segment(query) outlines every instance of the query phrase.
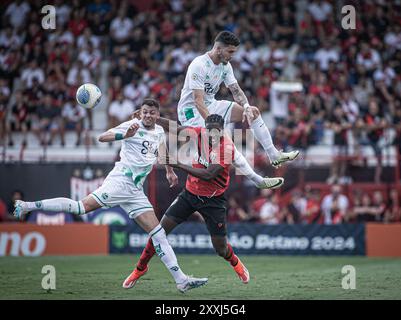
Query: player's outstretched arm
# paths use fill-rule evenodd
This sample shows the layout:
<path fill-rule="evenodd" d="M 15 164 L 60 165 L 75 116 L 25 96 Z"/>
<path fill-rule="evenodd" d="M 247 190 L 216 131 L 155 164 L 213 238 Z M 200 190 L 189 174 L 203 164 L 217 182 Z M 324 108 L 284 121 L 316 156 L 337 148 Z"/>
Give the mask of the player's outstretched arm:
<path fill-rule="evenodd" d="M 168 151 L 167 146 L 165 141 L 159 145 L 159 153 L 158 160 L 159 164 L 163 164 L 165 165 L 166 173 L 166 179 L 168 180 L 170 188 L 175 186 L 178 185 L 178 178 L 174 171 L 172 167 L 166 163 L 166 159 L 168 159 Z"/>
<path fill-rule="evenodd" d="M 179 133 L 189 127 L 185 126 L 182 126 L 180 125 L 175 121 L 167 119 L 168 118 L 159 117 L 156 122 L 159 125 L 167 132 L 168 132 L 173 135 L 175 135 Z"/>
<path fill-rule="evenodd" d="M 134 136 L 138 129 L 139 129 L 139 125 L 137 123 L 133 123 L 128 129 L 125 134 L 117 133 L 116 134 L 113 130 L 109 130 L 101 134 L 98 138 L 99 142 L 111 142 L 113 141 L 125 139 Z"/>
<path fill-rule="evenodd" d="M 178 168 L 179 168 L 196 177 L 203 180 L 207 181 L 215 179 L 224 169 L 220 164 L 210 164 L 208 168 L 194 168 L 190 166 L 178 163 L 179 164 L 172 164 L 171 166 Z"/>

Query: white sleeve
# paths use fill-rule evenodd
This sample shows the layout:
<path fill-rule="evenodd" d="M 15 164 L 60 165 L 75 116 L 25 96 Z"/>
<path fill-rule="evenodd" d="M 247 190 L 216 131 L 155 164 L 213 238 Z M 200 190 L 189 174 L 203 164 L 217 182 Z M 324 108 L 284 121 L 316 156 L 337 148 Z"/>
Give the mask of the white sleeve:
<path fill-rule="evenodd" d="M 227 73 L 224 78 L 224 82 L 227 87 L 232 84 L 237 83 L 237 81 L 234 74 L 232 66 L 229 62 L 227 65 Z"/>
<path fill-rule="evenodd" d="M 202 68 L 201 64 L 195 60 L 189 65 L 187 73 L 189 77 L 189 89 L 193 90 L 194 89 L 199 89 L 204 90 L 205 80 L 204 68 Z"/>
<path fill-rule="evenodd" d="M 119 125 L 115 127 L 108 130 L 114 133 L 119 133 L 125 135 L 128 129 L 133 123 L 137 122 L 136 119 L 134 120 L 132 120 L 124 122 Z"/>

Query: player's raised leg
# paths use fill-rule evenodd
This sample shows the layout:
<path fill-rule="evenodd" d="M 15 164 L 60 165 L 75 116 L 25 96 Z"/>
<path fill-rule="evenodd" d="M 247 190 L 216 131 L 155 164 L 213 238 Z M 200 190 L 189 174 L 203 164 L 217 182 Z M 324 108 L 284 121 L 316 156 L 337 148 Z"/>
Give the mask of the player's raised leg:
<path fill-rule="evenodd" d="M 233 164 L 238 170 L 255 184 L 255 186 L 261 189 L 274 189 L 278 188 L 282 186 L 284 182 L 284 178 L 280 177 L 263 177 L 256 173 L 242 154 L 241 154 L 234 145 L 235 150 L 234 151 L 234 157 Z"/>
<path fill-rule="evenodd" d="M 67 198 L 55 198 L 36 201 L 32 202 L 28 202 L 17 200 L 14 205 L 14 210 L 13 215 L 20 219 L 26 214 L 33 210 L 58 211 L 68 212 L 74 214 L 81 215 L 97 209 L 101 207 L 91 194 L 86 197 L 81 201 L 77 201 Z"/>
<path fill-rule="evenodd" d="M 257 140 L 262 146 L 267 154 L 270 160 L 272 165 L 277 168 L 287 161 L 291 161 L 297 158 L 299 151 L 284 152 L 277 150 L 273 143 L 273 141 L 269 130 L 262 118 L 259 111 L 256 107 L 248 107 L 249 109 L 248 116 L 249 120 L 249 124 L 254 136 Z M 244 108 L 240 105 L 238 103 L 234 103 L 231 113 L 231 122 L 239 122 L 243 120 Z"/>
<path fill-rule="evenodd" d="M 218 255 L 222 257 L 227 261 L 228 261 L 235 271 L 240 279 L 244 284 L 248 283 L 250 279 L 250 275 L 248 270 L 234 252 L 231 246 L 227 241 L 227 237 L 213 235 L 211 238 L 213 246 Z"/>
<path fill-rule="evenodd" d="M 167 239 L 165 230 L 158 221 L 153 211 L 146 211 L 134 219 L 142 229 L 148 233 L 153 245 L 155 252 L 172 275 L 177 285 L 177 289 L 181 292 L 185 292 L 191 289 L 199 287 L 206 284 L 208 280 L 207 278 L 196 278 L 190 277 L 183 273 L 178 264 L 176 256 Z"/>

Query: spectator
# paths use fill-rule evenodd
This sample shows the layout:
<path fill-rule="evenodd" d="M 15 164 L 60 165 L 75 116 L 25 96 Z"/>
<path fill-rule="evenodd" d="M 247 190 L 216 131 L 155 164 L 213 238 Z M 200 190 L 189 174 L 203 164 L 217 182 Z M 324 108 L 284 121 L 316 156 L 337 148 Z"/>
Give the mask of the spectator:
<path fill-rule="evenodd" d="M 126 11 L 122 7 L 118 12 L 118 16 L 111 21 L 110 29 L 111 47 L 111 52 L 116 53 L 113 48 L 122 46 L 127 45 L 130 37 L 131 32 L 134 26 L 132 20 L 126 16 Z"/>
<path fill-rule="evenodd" d="M 365 129 L 367 133 L 367 143 L 373 148 L 377 161 L 374 180 L 377 184 L 381 181 L 382 167 L 382 146 L 378 143 L 383 135 L 384 130 L 387 126 L 387 122 L 385 118 L 380 114 L 380 110 L 377 102 L 375 99 L 371 99 L 369 103 L 369 107 L 368 111 L 363 118 L 359 120 L 358 126 Z"/>
<path fill-rule="evenodd" d="M 72 19 L 69 21 L 68 26 L 69 29 L 74 36 L 76 38 L 81 35 L 86 28 L 88 24 L 88 23 L 85 17 L 85 10 L 84 8 L 80 8 L 78 9 L 74 9 L 72 13 Z"/>
<path fill-rule="evenodd" d="M 8 115 L 8 105 L 10 97 L 11 91 L 6 79 L 2 78 L 0 78 L 0 142 L 4 142 L 5 143 L 8 133 L 8 126 L 6 120 L 6 119 Z"/>
<path fill-rule="evenodd" d="M 250 218 L 249 216 L 243 208 L 239 205 L 238 201 L 235 196 L 230 196 L 229 200 L 228 201 L 228 212 L 227 214 L 228 218 L 228 222 L 232 223 L 237 222 L 245 222 L 249 220 Z"/>
<path fill-rule="evenodd" d="M 359 53 L 357 55 L 357 59 L 356 61 L 360 71 L 362 74 L 366 72 L 370 77 L 376 69 L 380 66 L 381 62 L 380 56 L 377 51 L 377 50 L 371 48 L 368 43 L 365 42 L 361 44 L 361 49 Z"/>
<path fill-rule="evenodd" d="M 90 72 L 88 68 L 84 66 L 81 60 L 77 60 L 72 66 L 68 72 L 67 79 L 67 84 L 71 86 L 75 86 L 77 87 L 82 84 L 85 83 L 91 82 L 91 76 Z"/>
<path fill-rule="evenodd" d="M 326 127 L 331 129 L 334 134 L 334 143 L 332 163 L 330 176 L 327 181 L 330 184 L 337 182 L 340 178 L 345 176 L 346 171 L 347 167 L 348 147 L 348 131 L 351 127 L 351 125 L 348 121 L 342 107 L 338 105 L 334 108 L 333 114 L 329 120 L 326 124 Z"/>
<path fill-rule="evenodd" d="M 38 80 L 39 83 L 43 83 L 45 80 L 45 75 L 44 71 L 41 67 L 37 65 L 37 61 L 35 60 L 30 60 L 28 68 L 24 69 L 24 70 L 21 75 L 21 80 L 23 81 L 25 88 L 29 88 L 28 89 L 32 88 L 34 78 Z"/>
<path fill-rule="evenodd" d="M 349 201 L 347 197 L 343 194 L 341 194 L 341 186 L 336 184 L 331 187 L 331 193 L 325 196 L 322 201 L 321 208 L 323 216 L 324 222 L 325 225 L 338 224 L 344 222 L 349 205 Z"/>
<path fill-rule="evenodd" d="M 287 48 L 294 42 L 296 33 L 295 24 L 295 18 L 293 13 L 289 7 L 287 6 L 283 6 L 279 16 L 278 19 L 277 25 L 275 29 L 276 35 L 280 42 L 280 40 L 284 40 L 284 47 Z"/>
<path fill-rule="evenodd" d="M 110 76 L 113 77 L 120 77 L 122 82 L 122 86 L 124 87 L 125 86 L 131 82 L 133 77 L 139 77 L 139 75 L 135 74 L 132 69 L 128 62 L 128 60 L 126 56 L 121 56 L 118 60 L 118 65 L 114 68 L 111 71 Z"/>
<path fill-rule="evenodd" d="M 27 146 L 27 135 L 29 123 L 29 107 L 26 101 L 26 98 L 21 91 L 17 91 L 15 95 L 15 102 L 11 108 L 12 113 L 11 122 L 11 131 L 17 131 L 22 132 L 23 135 L 22 146 Z M 11 147 L 14 143 L 10 135 L 9 144 Z"/>
<path fill-rule="evenodd" d="M 96 49 L 89 43 L 86 48 L 83 48 L 80 52 L 78 56 L 78 60 L 81 61 L 84 66 L 90 70 L 93 74 L 97 74 L 96 70 L 97 71 L 99 64 L 101 60 L 101 55 L 100 51 Z"/>
<path fill-rule="evenodd" d="M 123 91 L 125 98 L 129 99 L 133 104 L 135 106 L 139 106 L 143 99 L 148 96 L 149 92 L 149 91 L 148 87 L 137 79 L 133 78 L 131 82 L 125 86 Z"/>
<path fill-rule="evenodd" d="M 373 193 L 373 203 L 370 196 L 370 195 L 366 193 L 362 194 L 361 203 L 354 206 L 353 210 L 353 214 L 357 222 L 366 222 L 381 221 L 382 217 L 384 214 L 386 207 L 384 203 L 382 194 L 379 190 Z"/>
<path fill-rule="evenodd" d="M 391 189 L 390 194 L 389 205 L 388 205 L 383 218 L 383 222 L 390 223 L 397 222 L 401 222 L 401 203 L 399 195 L 399 191 L 396 189 Z"/>
<path fill-rule="evenodd" d="M 125 121 L 129 120 L 130 116 L 131 116 L 135 109 L 135 107 L 131 101 L 127 99 L 124 98 L 123 94 L 120 93 L 117 97 L 117 100 L 113 101 L 110 106 L 109 111 L 109 112 L 111 127 L 114 127 Z"/>
<path fill-rule="evenodd" d="M 272 193 L 269 193 L 267 197 L 267 201 L 266 202 L 261 208 L 259 214 L 259 222 L 263 224 L 267 224 L 272 225 L 280 223 L 279 211 L 278 200 L 277 195 L 273 195 Z"/>
<path fill-rule="evenodd" d="M 65 144 L 64 138 L 62 134 L 61 127 L 61 109 L 53 104 L 51 95 L 46 95 L 43 100 L 43 103 L 39 106 L 37 111 L 39 122 L 37 123 L 32 123 L 32 128 L 35 133 L 38 137 L 41 144 L 45 146 L 52 145 L 55 135 L 59 133 L 61 140 L 61 145 L 64 146 Z M 50 137 L 51 138 L 47 139 L 47 132 L 50 132 Z"/>
<path fill-rule="evenodd" d="M 26 18 L 30 10 L 30 8 L 29 4 L 25 1 L 19 0 L 17 0 L 10 3 L 5 12 L 5 16 L 9 18 L 9 21 L 13 28 L 17 30 L 22 30 L 26 22 Z"/>
<path fill-rule="evenodd" d="M 239 68 L 241 71 L 244 78 L 249 77 L 254 67 L 258 64 L 260 57 L 260 55 L 258 51 L 250 40 L 249 40 L 245 42 L 244 46 L 240 47 L 238 51 L 234 57 L 234 60 L 239 64 Z"/>
<path fill-rule="evenodd" d="M 57 25 L 63 27 L 67 24 L 70 18 L 70 14 L 72 9 L 70 5 L 67 3 L 65 3 L 61 0 L 56 0 L 55 3 L 56 10 L 57 14 Z"/>
<path fill-rule="evenodd" d="M 0 32 L 0 46 L 5 47 L 10 49 L 14 49 L 18 50 L 21 47 L 22 43 L 22 37 L 18 35 L 17 34 L 15 30 L 14 30 L 9 26 L 8 25 L 5 29 Z"/>
<path fill-rule="evenodd" d="M 311 14 L 314 21 L 317 24 L 321 23 L 327 20 L 329 15 L 332 14 L 332 10 L 333 10 L 332 6 L 328 1 L 316 0 L 312 0 L 309 4 L 307 9 L 310 14 Z"/>
<path fill-rule="evenodd" d="M 339 55 L 337 51 L 331 44 L 328 40 L 326 42 L 325 40 L 323 47 L 319 49 L 316 53 L 313 59 L 319 63 L 320 70 L 325 71 L 327 71 L 329 67 L 329 63 L 330 61 L 337 62 L 339 61 Z"/>
<path fill-rule="evenodd" d="M 71 98 L 63 107 L 62 111 L 63 123 L 63 129 L 70 130 L 75 130 L 77 137 L 75 145 L 78 146 L 82 144 L 81 136 L 84 124 L 84 119 L 86 116 L 86 110 L 80 106 L 76 103 L 75 99 Z"/>
<path fill-rule="evenodd" d="M 91 46 L 95 49 L 99 49 L 100 45 L 100 37 L 96 35 L 93 35 L 91 30 L 88 26 L 84 31 L 82 35 L 80 35 L 77 39 L 77 48 L 87 48 L 90 46 Z"/>
<path fill-rule="evenodd" d="M 185 71 L 189 64 L 197 55 L 192 49 L 190 42 L 184 42 L 180 47 L 173 50 L 166 58 L 166 66 L 168 75 L 170 79 L 175 77 L 185 72 Z"/>

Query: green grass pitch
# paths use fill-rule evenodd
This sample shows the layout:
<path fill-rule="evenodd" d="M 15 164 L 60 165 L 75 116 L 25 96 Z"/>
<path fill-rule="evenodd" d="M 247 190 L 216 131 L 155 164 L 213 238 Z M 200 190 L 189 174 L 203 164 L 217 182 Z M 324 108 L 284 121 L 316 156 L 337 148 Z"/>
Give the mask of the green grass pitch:
<path fill-rule="evenodd" d="M 149 272 L 130 290 L 122 289 L 122 282 L 132 269 L 133 262 L 138 260 L 138 255 L 113 255 L 105 256 L 43 257 L 36 258 L 20 257 L 0 257 L 0 299 L 147 299 L 151 300 L 178 299 L 232 299 L 236 300 L 251 299 L 401 299 L 401 259 L 391 259 L 356 257 L 286 257 L 264 256 L 242 256 L 241 258 L 251 273 L 251 282 L 246 285 L 242 284 L 228 263 L 219 257 L 211 255 L 177 255 L 183 271 L 200 277 L 209 277 L 209 282 L 206 286 L 182 294 L 178 292 L 169 273 L 156 256 L 151 262 Z M 43 265 L 53 265 L 56 269 L 56 290 L 46 291 L 41 288 L 43 274 L 41 273 Z M 341 286 L 342 275 L 341 270 L 344 265 L 353 265 L 356 270 L 356 290 L 344 290 Z"/>

